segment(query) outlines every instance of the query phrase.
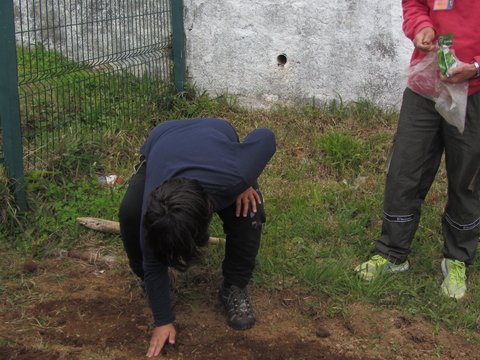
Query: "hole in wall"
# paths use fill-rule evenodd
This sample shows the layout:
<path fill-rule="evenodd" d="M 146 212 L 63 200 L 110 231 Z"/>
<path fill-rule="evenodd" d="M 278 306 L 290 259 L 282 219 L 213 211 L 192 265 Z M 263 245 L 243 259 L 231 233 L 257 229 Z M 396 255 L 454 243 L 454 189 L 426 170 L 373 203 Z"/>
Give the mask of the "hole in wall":
<path fill-rule="evenodd" d="M 286 64 L 287 60 L 287 56 L 285 54 L 281 54 L 277 56 L 277 64 L 280 66 L 282 66 Z"/>

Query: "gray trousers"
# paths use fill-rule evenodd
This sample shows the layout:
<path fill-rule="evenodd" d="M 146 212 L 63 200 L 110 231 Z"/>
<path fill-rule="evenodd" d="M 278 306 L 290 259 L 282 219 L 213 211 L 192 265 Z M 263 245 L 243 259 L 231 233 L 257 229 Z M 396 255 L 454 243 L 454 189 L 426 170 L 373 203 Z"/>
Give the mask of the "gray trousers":
<path fill-rule="evenodd" d="M 382 233 L 376 244 L 379 254 L 397 264 L 405 262 L 411 251 L 411 245 L 420 220 L 421 207 L 436 175 L 444 151 L 448 182 L 448 198 L 442 218 L 442 228 L 444 241 L 443 252 L 445 257 L 462 261 L 469 265 L 473 264 L 479 239 L 480 203 L 479 195 L 480 181 L 480 93 L 473 94 L 468 99 L 464 134 L 460 134 L 457 128 L 447 123 L 436 111 L 433 102 L 413 92 L 407 88 L 404 93 L 401 112 L 388 167 L 384 200 L 384 211 Z"/>

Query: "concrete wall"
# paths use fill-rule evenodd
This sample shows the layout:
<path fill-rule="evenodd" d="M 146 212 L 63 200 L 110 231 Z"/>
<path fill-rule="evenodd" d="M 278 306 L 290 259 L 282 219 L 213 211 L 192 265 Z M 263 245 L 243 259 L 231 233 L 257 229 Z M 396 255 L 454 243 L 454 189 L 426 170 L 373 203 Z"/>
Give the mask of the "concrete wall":
<path fill-rule="evenodd" d="M 263 106 L 285 101 L 321 101 L 341 98 L 345 102 L 367 99 L 383 107 L 399 107 L 403 87 L 396 78 L 407 68 L 413 46 L 401 31 L 402 13 L 400 0 L 208 0 L 183 0 L 185 9 L 186 57 L 189 80 L 212 95 L 228 92 L 237 96 L 240 103 L 255 106 Z M 19 44 L 29 45 L 41 42 L 44 46 L 61 51 L 70 58 L 120 68 L 127 65 L 145 72 L 151 59 L 166 56 L 162 44 L 166 47 L 171 39 L 161 30 L 169 27 L 169 21 L 168 3 L 157 0 L 65 0 L 52 2 L 43 0 L 14 0 L 17 29 L 26 32 L 16 37 Z M 138 63 L 128 63 L 138 61 L 133 56 L 140 53 Z M 77 46 L 86 41 L 85 46 Z"/>
<path fill-rule="evenodd" d="M 276 102 L 309 100 L 326 101 L 341 97 L 344 102 L 367 99 L 381 107 L 399 107 L 403 87 L 397 79 L 408 65 L 413 45 L 402 33 L 402 13 L 400 0 L 335 0 L 331 1 L 299 0 L 183 0 L 185 8 L 186 55 L 189 80 L 212 95 L 228 92 L 237 96 L 240 103 L 256 107 L 269 105 Z M 279 54 L 286 58 L 286 64 L 279 64 Z"/>

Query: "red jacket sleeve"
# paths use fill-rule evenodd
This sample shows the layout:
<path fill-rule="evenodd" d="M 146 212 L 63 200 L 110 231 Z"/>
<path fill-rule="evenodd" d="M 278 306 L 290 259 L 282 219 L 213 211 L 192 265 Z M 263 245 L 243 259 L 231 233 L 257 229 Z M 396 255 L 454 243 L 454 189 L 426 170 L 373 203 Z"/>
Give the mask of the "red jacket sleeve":
<path fill-rule="evenodd" d="M 402 27 L 405 34 L 409 39 L 413 40 L 419 31 L 423 28 L 427 27 L 431 27 L 435 29 L 433 24 L 430 19 L 430 9 L 428 4 L 428 0 L 402 0 L 403 18 L 404 18 L 403 27 Z"/>

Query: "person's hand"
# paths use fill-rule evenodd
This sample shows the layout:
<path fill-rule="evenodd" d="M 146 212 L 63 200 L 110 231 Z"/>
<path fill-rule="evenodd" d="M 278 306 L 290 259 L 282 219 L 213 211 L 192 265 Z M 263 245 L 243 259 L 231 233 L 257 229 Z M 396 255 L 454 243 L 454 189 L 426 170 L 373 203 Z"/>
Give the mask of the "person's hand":
<path fill-rule="evenodd" d="M 251 187 L 237 197 L 236 202 L 236 216 L 238 217 L 242 214 L 244 218 L 248 215 L 249 205 L 250 203 L 254 214 L 257 210 L 257 203 L 261 205 L 261 200 L 260 196 L 257 191 L 256 191 Z M 241 210 L 243 206 L 243 211 Z"/>
<path fill-rule="evenodd" d="M 433 28 L 429 27 L 425 27 L 420 30 L 417 34 L 413 40 L 413 43 L 416 49 L 423 53 L 427 53 L 431 51 L 435 48 L 435 43 L 434 45 L 433 41 L 435 37 L 435 32 Z"/>
<path fill-rule="evenodd" d="M 149 348 L 146 357 L 157 356 L 161 351 L 165 344 L 167 340 L 170 345 L 175 343 L 176 332 L 175 328 L 172 323 L 166 325 L 155 328 L 151 338 Z"/>
<path fill-rule="evenodd" d="M 448 78 L 441 74 L 441 80 L 446 83 L 460 83 L 468 80 L 476 76 L 476 68 L 473 64 L 463 63 L 451 69 L 447 72 L 449 76 Z"/>

